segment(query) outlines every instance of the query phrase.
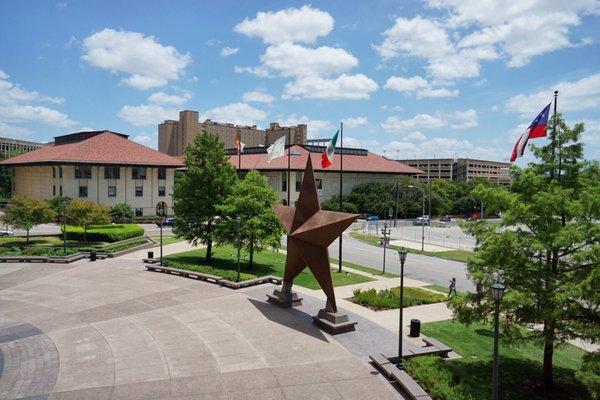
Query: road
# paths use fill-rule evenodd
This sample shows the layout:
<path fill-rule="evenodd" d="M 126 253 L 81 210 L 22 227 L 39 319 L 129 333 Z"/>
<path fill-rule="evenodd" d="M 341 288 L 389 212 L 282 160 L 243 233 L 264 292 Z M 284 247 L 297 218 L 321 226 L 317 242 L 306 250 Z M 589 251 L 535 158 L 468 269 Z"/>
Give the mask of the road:
<path fill-rule="evenodd" d="M 466 277 L 466 264 L 460 262 L 448 260 L 416 254 L 408 253 L 405 265 L 405 275 L 412 278 L 437 284 L 448 287 L 451 279 L 455 277 L 457 281 L 457 290 L 462 291 L 475 291 L 475 285 Z M 356 263 L 376 269 L 382 270 L 383 249 L 362 242 L 348 236 L 344 236 L 343 241 L 343 260 Z M 400 270 L 400 264 L 397 251 L 389 249 L 386 252 L 386 272 L 396 273 L 399 274 Z M 331 257 L 338 258 L 338 239 L 329 248 L 329 253 Z"/>

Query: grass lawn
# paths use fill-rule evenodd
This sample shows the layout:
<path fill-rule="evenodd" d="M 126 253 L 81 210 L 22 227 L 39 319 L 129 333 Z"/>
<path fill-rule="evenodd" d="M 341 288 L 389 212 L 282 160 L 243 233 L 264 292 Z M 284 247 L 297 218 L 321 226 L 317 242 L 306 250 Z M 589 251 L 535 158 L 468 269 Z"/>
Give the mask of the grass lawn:
<path fill-rule="evenodd" d="M 420 250 L 403 247 L 408 253 L 421 254 L 434 257 L 467 263 L 474 253 L 474 252 L 466 250 L 453 250 L 436 252 L 426 251 L 421 252 Z M 350 232 L 350 235 L 356 239 L 379 247 L 379 236 L 363 234 L 358 232 Z M 389 245 L 389 249 L 400 250 L 400 246 Z"/>
<path fill-rule="evenodd" d="M 388 278 L 399 277 L 399 275 L 392 274 L 387 272 L 384 274 L 378 269 L 368 267 L 350 262 L 344 261 L 343 264 L 344 267 L 347 267 L 374 275 L 381 276 Z M 330 262 L 334 263 L 338 265 L 338 258 L 330 258 Z"/>
<path fill-rule="evenodd" d="M 165 257 L 171 267 L 191 270 L 220 276 L 226 279 L 235 280 L 237 276 L 237 251 L 232 245 L 213 248 L 212 263 L 208 265 L 204 263 L 205 252 L 204 248 L 170 255 Z M 247 268 L 248 256 L 243 250 L 241 261 L 241 279 L 246 280 L 261 276 L 271 275 L 283 277 L 286 254 L 265 250 L 254 254 L 254 264 L 252 270 Z M 343 272 L 339 273 L 332 271 L 333 286 L 341 286 L 372 281 L 373 279 L 362 275 Z M 307 267 L 294 280 L 294 284 L 312 289 L 319 289 L 319 285 Z"/>
<path fill-rule="evenodd" d="M 63 242 L 63 238 L 62 235 L 55 235 L 53 236 L 30 236 L 29 246 L 62 246 Z M 26 244 L 26 236 L 6 236 L 4 237 L 0 237 L 0 247 L 13 247 L 11 246 L 24 247 Z M 67 246 L 82 246 L 85 244 L 81 241 L 73 240 L 67 240 Z M 99 246 L 104 245 L 108 242 L 98 242 L 88 241 L 86 246 Z"/>
<path fill-rule="evenodd" d="M 163 245 L 167 245 L 183 241 L 185 239 L 180 238 L 176 236 L 163 236 Z M 154 236 L 150 238 L 157 243 L 160 244 L 160 237 L 158 236 Z"/>
<path fill-rule="evenodd" d="M 447 295 L 449 291 L 449 287 L 441 286 L 443 285 L 434 284 L 430 284 L 422 287 L 439 292 L 443 294 Z M 456 292 L 459 293 L 463 293 L 461 292 Z"/>
<path fill-rule="evenodd" d="M 431 395 L 434 400 L 467 399 L 489 399 L 491 395 L 491 376 L 492 368 L 491 361 L 493 345 L 493 329 L 491 325 L 475 324 L 468 326 L 449 320 L 423 324 L 421 328 L 424 334 L 436 338 L 449 346 L 464 358 L 448 361 L 433 357 L 418 357 L 404 363 L 407 369 Z M 554 376 L 557 389 L 555 395 L 548 397 L 543 393 L 541 379 L 543 352 L 542 346 L 530 343 L 517 347 L 511 347 L 500 341 L 500 396 L 505 399 L 585 399 L 589 398 L 584 389 L 573 377 L 575 371 L 579 369 L 584 350 L 568 344 L 554 352 Z"/>
<path fill-rule="evenodd" d="M 26 245 L 26 238 L 20 236 L 0 237 L 0 255 L 33 255 L 46 256 L 48 255 L 59 256 L 63 255 L 63 239 L 62 235 L 57 235 L 53 236 L 36 236 L 30 237 L 29 245 Z M 67 254 L 73 254 L 79 251 L 86 251 L 95 250 L 113 253 L 146 243 L 146 239 L 143 237 L 126 243 L 116 244 L 110 244 L 106 242 L 90 241 L 86 243 L 76 240 L 66 240 Z"/>

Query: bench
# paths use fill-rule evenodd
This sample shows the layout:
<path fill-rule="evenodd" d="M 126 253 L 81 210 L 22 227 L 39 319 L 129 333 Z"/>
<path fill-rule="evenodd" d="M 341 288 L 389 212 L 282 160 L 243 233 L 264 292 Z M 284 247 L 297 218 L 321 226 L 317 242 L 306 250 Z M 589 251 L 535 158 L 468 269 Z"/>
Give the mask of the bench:
<path fill-rule="evenodd" d="M 409 395 L 411 399 L 418 400 L 431 400 L 431 398 L 407 372 L 399 369 L 386 357 L 377 353 L 376 355 L 370 355 L 369 357 L 378 369 L 391 381 L 395 382 Z"/>
<path fill-rule="evenodd" d="M 160 272 L 177 275 L 189 278 L 197 279 L 206 281 L 214 283 L 219 283 L 222 279 L 221 277 L 209 274 L 192 271 L 166 267 L 158 265 L 146 265 L 146 269 L 149 271 Z"/>
<path fill-rule="evenodd" d="M 145 258 L 142 260 L 144 263 L 151 264 L 155 264 L 160 262 L 160 259 L 152 258 Z"/>
<path fill-rule="evenodd" d="M 452 349 L 443 343 L 433 338 L 424 336 L 423 335 L 422 340 L 426 343 L 427 347 L 433 347 L 438 350 L 435 350 L 430 353 L 432 354 L 436 354 L 440 355 L 445 358 L 448 358 L 448 354 L 452 351 Z"/>
<path fill-rule="evenodd" d="M 48 262 L 48 257 L 44 256 L 1 256 L 0 258 L 0 262 Z"/>

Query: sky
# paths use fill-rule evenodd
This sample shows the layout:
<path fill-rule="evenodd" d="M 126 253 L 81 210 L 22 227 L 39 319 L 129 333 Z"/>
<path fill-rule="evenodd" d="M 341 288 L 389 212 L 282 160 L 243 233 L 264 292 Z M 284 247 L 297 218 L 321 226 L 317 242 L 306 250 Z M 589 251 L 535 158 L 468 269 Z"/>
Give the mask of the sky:
<path fill-rule="evenodd" d="M 344 146 L 362 147 L 391 158 L 442 157 L 468 157 L 507 161 L 517 139 L 559 89 L 558 108 L 570 126 L 581 121 L 587 125 L 583 136 L 586 158 L 600 159 L 600 0 L 525 0 L 325 1 L 307 3 L 287 1 L 111 1 L 26 1 L 0 0 L 0 136 L 47 142 L 55 136 L 77 131 L 106 129 L 129 134 L 132 140 L 157 148 L 157 124 L 166 119 L 177 119 L 180 109 L 198 110 L 202 119 L 265 127 L 272 121 L 283 125 L 308 124 L 308 138 L 330 138 L 344 121 Z M 529 150 L 518 165 L 532 160 Z M 531 142 L 541 145 L 547 139 L 537 139 Z"/>

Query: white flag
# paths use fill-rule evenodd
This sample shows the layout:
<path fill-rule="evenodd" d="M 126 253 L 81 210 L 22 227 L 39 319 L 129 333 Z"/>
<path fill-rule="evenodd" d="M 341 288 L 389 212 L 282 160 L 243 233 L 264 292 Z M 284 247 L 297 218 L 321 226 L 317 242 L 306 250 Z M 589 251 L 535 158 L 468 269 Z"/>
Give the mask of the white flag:
<path fill-rule="evenodd" d="M 267 148 L 268 157 L 268 161 L 269 163 L 274 159 L 285 155 L 285 136 L 283 136 L 280 138 Z"/>

